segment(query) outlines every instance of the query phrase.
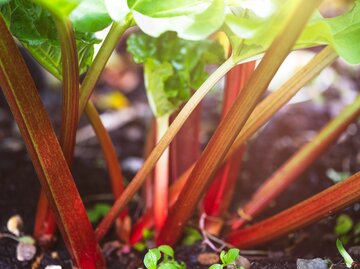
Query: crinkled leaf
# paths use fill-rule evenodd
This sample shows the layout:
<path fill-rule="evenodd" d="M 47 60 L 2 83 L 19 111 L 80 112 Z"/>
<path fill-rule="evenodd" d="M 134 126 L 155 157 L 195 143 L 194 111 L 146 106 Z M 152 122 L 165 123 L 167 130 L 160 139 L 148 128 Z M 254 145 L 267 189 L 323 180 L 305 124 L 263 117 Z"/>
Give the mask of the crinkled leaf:
<path fill-rule="evenodd" d="M 76 31 L 85 32 L 96 32 L 101 30 L 109 26 L 112 21 L 105 6 L 104 0 L 83 0 L 77 7 L 70 15 L 70 18 Z"/>
<path fill-rule="evenodd" d="M 147 269 L 155 269 L 157 268 L 157 264 L 161 257 L 160 251 L 159 250 L 155 248 L 156 249 L 150 249 L 146 254 L 144 258 L 144 264 Z"/>
<path fill-rule="evenodd" d="M 147 16 L 137 11 L 133 11 L 133 15 L 134 19 L 141 30 L 149 35 L 156 37 L 167 31 L 173 31 L 177 32 L 179 37 L 182 38 L 192 40 L 199 40 L 204 39 L 220 28 L 224 21 L 225 17 L 224 8 L 225 8 L 223 0 L 213 0 L 211 4 L 203 11 L 199 13 L 171 17 L 157 18 Z M 167 4 L 167 1 L 163 2 Z"/>
<path fill-rule="evenodd" d="M 0 7 L 0 11 L 5 19 L 11 32 L 35 58 L 40 63 L 56 77 L 61 78 L 61 52 L 60 43 L 57 36 L 57 32 L 55 23 L 50 13 L 40 6 L 35 4 L 30 1 L 22 0 L 13 0 L 6 4 Z M 92 62 L 94 50 L 93 48 L 94 44 L 100 42 L 90 33 L 75 32 L 79 63 L 79 71 L 81 75 L 86 71 Z"/>
<path fill-rule="evenodd" d="M 144 34 L 135 34 L 129 37 L 128 42 L 128 50 L 133 54 L 134 58 L 137 63 L 144 63 L 145 80 L 149 102 L 156 116 L 168 115 L 177 109 L 180 104 L 190 98 L 192 89 L 197 89 L 206 79 L 209 76 L 205 70 L 205 64 L 220 64 L 224 59 L 224 51 L 222 47 L 218 42 L 206 40 L 200 41 L 190 41 L 181 39 L 173 32 L 166 32 L 158 38 L 153 38 Z"/>

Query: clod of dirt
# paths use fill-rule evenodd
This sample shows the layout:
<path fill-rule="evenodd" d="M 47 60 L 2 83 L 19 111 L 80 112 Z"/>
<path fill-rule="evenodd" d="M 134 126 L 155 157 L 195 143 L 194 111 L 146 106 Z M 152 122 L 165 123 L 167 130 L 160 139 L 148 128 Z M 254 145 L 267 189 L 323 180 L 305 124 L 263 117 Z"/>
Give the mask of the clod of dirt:
<path fill-rule="evenodd" d="M 220 260 L 218 254 L 214 253 L 210 253 L 204 252 L 206 253 L 200 253 L 197 258 L 197 260 L 200 264 L 205 265 L 211 265 L 219 262 Z"/>
<path fill-rule="evenodd" d="M 239 254 L 235 262 L 236 266 L 236 268 L 243 267 L 245 269 L 250 269 L 251 264 L 249 260 L 246 258 L 240 255 Z"/>
<path fill-rule="evenodd" d="M 297 262 L 297 269 L 328 269 L 328 266 L 325 260 L 318 258 L 314 259 L 309 259 L 311 260 L 305 259 L 298 259 Z"/>
<path fill-rule="evenodd" d="M 33 259 L 36 253 L 36 248 L 33 244 L 27 243 L 19 242 L 16 249 L 16 256 L 18 261 L 29 261 Z"/>
<path fill-rule="evenodd" d="M 8 231 L 17 236 L 20 236 L 21 233 L 23 228 L 23 222 L 22 218 L 18 215 L 14 215 L 9 219 L 7 223 L 7 227 Z"/>

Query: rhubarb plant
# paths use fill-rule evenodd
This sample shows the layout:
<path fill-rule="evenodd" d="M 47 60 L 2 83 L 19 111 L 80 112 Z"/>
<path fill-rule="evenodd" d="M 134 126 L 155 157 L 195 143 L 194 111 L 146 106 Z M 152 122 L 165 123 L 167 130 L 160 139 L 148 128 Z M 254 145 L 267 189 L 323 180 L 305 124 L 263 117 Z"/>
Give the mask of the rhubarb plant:
<path fill-rule="evenodd" d="M 123 0 L 33 0 L 2 0 L 0 4 L 0 84 L 21 132 L 44 191 L 40 196 L 37 221 L 39 234 L 51 235 L 56 222 L 76 265 L 81 268 L 105 268 L 97 241 L 101 241 L 115 221 L 122 240 L 134 244 L 141 238 L 142 230 L 155 224 L 158 244 L 176 244 L 187 222 L 193 215 L 201 199 L 210 187 L 203 204 L 206 211 L 221 219 L 225 217 L 218 213 L 230 203 L 226 200 L 230 195 L 226 190 L 235 183 L 225 175 L 233 174 L 225 171 L 212 186 L 213 178 L 220 167 L 237 153 L 248 139 L 303 86 L 339 56 L 352 64 L 360 63 L 359 39 L 360 35 L 360 0 L 354 0 L 354 7 L 345 14 L 332 18 L 324 18 L 315 10 L 321 1 L 239 0 L 226 1 L 222 0 L 171 0 L 167 1 Z M 144 74 L 149 103 L 157 120 L 157 143 L 149 153 L 142 167 L 126 188 L 123 183 L 121 171 L 112 142 L 90 98 L 105 65 L 124 32 L 132 26 L 137 26 L 143 33 L 132 34 L 128 40 L 128 50 L 133 54 L 135 62 L 144 65 Z M 77 124 L 84 111 L 87 115 L 99 139 L 107 164 L 116 201 L 94 232 L 70 172 L 73 156 Z M 171 173 L 167 150 L 177 134 L 204 97 L 219 80 L 228 74 L 229 80 L 239 80 L 240 69 L 250 67 L 245 80 L 236 84 L 231 92 L 231 102 L 226 101 L 221 121 L 198 161 L 170 186 L 168 178 Z M 349 205 L 360 198 L 359 173 L 313 197 L 271 218 L 247 228 L 239 229 L 240 223 L 225 237 L 227 242 L 237 246 L 248 247 L 263 243 L 315 221 L 327 214 Z M 269 196 L 265 199 L 256 199 L 254 210 L 243 209 L 243 217 L 255 216 L 266 203 L 280 193 L 302 171 L 325 150 L 358 115 L 359 98 L 320 132 L 314 141 L 303 148 L 274 176 L 276 185 L 270 184 Z M 58 141 L 27 69 L 16 47 L 15 37 L 40 64 L 62 82 L 63 90 L 61 131 Z M 327 46 L 308 64 L 278 90 L 260 102 L 261 98 L 282 62 L 291 50 L 307 48 L 322 45 Z M 153 200 L 131 234 L 127 204 L 141 187 L 155 167 L 155 179 Z M 162 251 L 164 267 L 182 268 L 183 264 L 175 262 L 171 247 L 162 246 L 153 251 L 145 265 L 149 268 L 156 268 Z M 223 47 L 211 35 L 220 31 L 225 33 L 231 48 L 231 55 L 225 60 Z M 103 40 L 96 39 L 96 33 L 109 26 L 108 34 Z M 204 67 L 209 64 L 219 65 L 209 76 Z M 254 72 L 253 63 L 237 66 L 255 59 L 262 59 Z M 222 254 L 223 266 L 229 266 L 228 254 Z M 238 164 L 232 165 L 230 160 L 225 169 L 235 170 Z M 101 43 L 98 53 L 94 56 L 94 46 Z M 80 83 L 79 75 L 84 75 L 84 80 Z M 47 227 L 43 231 L 41 224 Z"/>

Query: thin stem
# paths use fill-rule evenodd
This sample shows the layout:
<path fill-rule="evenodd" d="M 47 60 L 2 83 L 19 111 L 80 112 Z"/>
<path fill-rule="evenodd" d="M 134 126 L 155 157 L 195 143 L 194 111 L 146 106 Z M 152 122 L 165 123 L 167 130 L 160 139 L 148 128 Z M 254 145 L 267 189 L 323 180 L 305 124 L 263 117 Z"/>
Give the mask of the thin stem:
<path fill-rule="evenodd" d="M 235 64 L 232 58 L 230 58 L 225 62 L 213 73 L 210 76 L 194 94 L 191 98 L 185 105 L 171 125 L 169 127 L 167 131 L 159 142 L 146 160 L 143 166 L 124 191 L 120 198 L 116 202 L 97 228 L 95 232 L 98 240 L 100 240 L 104 236 L 119 213 L 123 210 L 126 205 L 142 185 L 149 173 L 151 172 L 157 161 L 168 146 L 186 120 L 187 118 L 203 98 L 210 90 L 227 72 L 233 68 Z"/>
<path fill-rule="evenodd" d="M 311 14 L 320 2 L 320 0 L 315 1 L 305 2 L 298 0 L 289 14 L 286 21 L 286 26 L 281 33 L 272 44 L 260 64 L 254 72 L 247 85 L 241 92 L 230 110 L 215 132 L 199 160 L 195 166 L 177 201 L 174 206 L 170 209 L 168 217 L 163 229 L 158 238 L 157 243 L 173 245 L 179 238 L 187 221 L 191 216 L 202 195 L 211 182 L 211 180 L 217 168 L 235 140 L 251 113 L 254 109 L 259 99 L 266 89 L 271 80 L 293 46 Z M 298 13 L 301 7 L 301 14 Z"/>
<path fill-rule="evenodd" d="M 79 115 L 80 117 L 84 110 L 89 99 L 92 93 L 96 83 L 109 58 L 116 47 L 118 43 L 119 39 L 123 34 L 132 24 L 132 18 L 129 14 L 123 21 L 119 22 L 113 22 L 110 30 L 103 43 L 92 64 L 85 77 L 80 89 Z"/>
<path fill-rule="evenodd" d="M 34 83 L 24 61 L 21 56 L 16 44 L 7 28 L 5 23 L 1 16 L 0 17 L 0 68 L 0 85 L 11 109 L 22 135 L 29 154 L 39 178 L 41 184 L 51 205 L 59 227 L 66 245 L 74 260 L 77 266 L 81 268 L 104 268 L 104 264 L 101 253 L 95 239 L 91 225 L 87 217 L 86 211 L 82 202 L 50 121 L 43 106 Z"/>
<path fill-rule="evenodd" d="M 115 198 L 118 198 L 124 190 L 123 180 L 123 176 L 121 170 L 117 157 L 116 151 L 109 135 L 106 129 L 102 123 L 99 115 L 93 103 L 89 101 L 85 109 L 86 114 L 99 140 L 106 161 L 107 167 L 110 177 L 112 189 Z"/>
<path fill-rule="evenodd" d="M 169 175 L 169 148 L 166 148 L 162 155 L 156 164 L 155 168 L 154 179 L 154 214 L 156 230 L 160 231 L 165 221 L 167 216 L 168 206 L 168 197 Z M 169 116 L 164 116 L 156 118 L 156 133 L 157 141 L 158 143 L 168 129 L 169 123 Z"/>
<path fill-rule="evenodd" d="M 335 213 L 340 210 L 356 202 L 360 199 L 360 173 L 357 173 L 349 178 L 331 187 L 308 199 L 303 202 L 292 207 L 272 217 L 250 227 L 242 230 L 232 232 L 226 236 L 226 241 L 230 244 L 242 248 L 250 248 L 254 246 L 259 245 L 280 237 Z"/>
<path fill-rule="evenodd" d="M 360 96 L 354 102 L 354 103 L 344 109 L 342 113 L 329 122 L 311 141 L 306 144 L 298 151 L 268 179 L 260 187 L 241 211 L 247 217 L 245 219 L 241 219 L 231 226 L 236 229 L 246 223 L 246 219 L 250 219 L 260 214 L 272 200 L 279 196 L 283 190 L 287 188 L 296 178 L 332 144 L 343 132 L 360 114 Z"/>

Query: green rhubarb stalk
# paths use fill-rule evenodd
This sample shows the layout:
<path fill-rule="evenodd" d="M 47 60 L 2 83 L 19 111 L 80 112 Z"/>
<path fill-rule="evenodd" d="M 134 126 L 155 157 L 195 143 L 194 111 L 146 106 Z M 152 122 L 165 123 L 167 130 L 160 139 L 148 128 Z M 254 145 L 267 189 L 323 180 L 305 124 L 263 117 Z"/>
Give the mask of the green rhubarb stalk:
<path fill-rule="evenodd" d="M 81 116 L 91 95 L 98 80 L 102 71 L 111 55 L 116 47 L 120 38 L 127 29 L 132 26 L 133 20 L 131 14 L 129 15 L 119 22 L 113 22 L 111 28 L 95 58 L 88 71 L 80 88 L 79 114 Z"/>
<path fill-rule="evenodd" d="M 284 164 L 265 181 L 255 193 L 250 200 L 240 211 L 246 217 L 239 220 L 232 225 L 235 230 L 245 224 L 247 220 L 254 218 L 262 212 L 272 200 L 276 199 L 290 184 L 296 180 L 298 176 L 314 162 L 324 151 L 328 149 L 332 144 L 360 114 L 360 97 L 357 97 L 353 104 L 344 109 L 344 111 L 332 120 L 312 139 L 299 150 Z"/>
<path fill-rule="evenodd" d="M 1 16 L 0 21 L 0 49 L 2 53 L 0 55 L 0 85 L 2 89 L 21 132 L 26 146 L 42 186 L 51 205 L 58 225 L 66 245 L 76 265 L 81 268 L 104 268 L 104 264 L 101 253 L 95 239 L 93 231 L 80 197 L 73 180 L 72 176 L 46 112 L 38 95 L 36 87 L 15 43 Z"/>
<path fill-rule="evenodd" d="M 276 215 L 247 228 L 229 233 L 226 237 L 226 242 L 232 245 L 242 248 L 250 248 L 270 241 L 285 235 L 291 232 L 306 226 L 331 215 L 344 208 L 360 200 L 360 173 L 358 173 L 345 180 L 294 206 Z"/>
<path fill-rule="evenodd" d="M 186 224 L 189 219 L 206 189 L 209 185 L 216 169 L 219 165 L 244 125 L 260 98 L 283 61 L 295 43 L 309 18 L 321 0 L 306 2 L 298 0 L 289 14 L 286 21 L 285 26 L 286 26 L 272 44 L 250 79 L 248 84 L 241 92 L 225 118 L 220 124 L 194 168 L 177 201 L 174 206 L 170 209 L 167 220 L 157 240 L 157 244 L 168 244 L 172 245 L 179 239 Z M 300 14 L 297 11 L 302 10 Z"/>

